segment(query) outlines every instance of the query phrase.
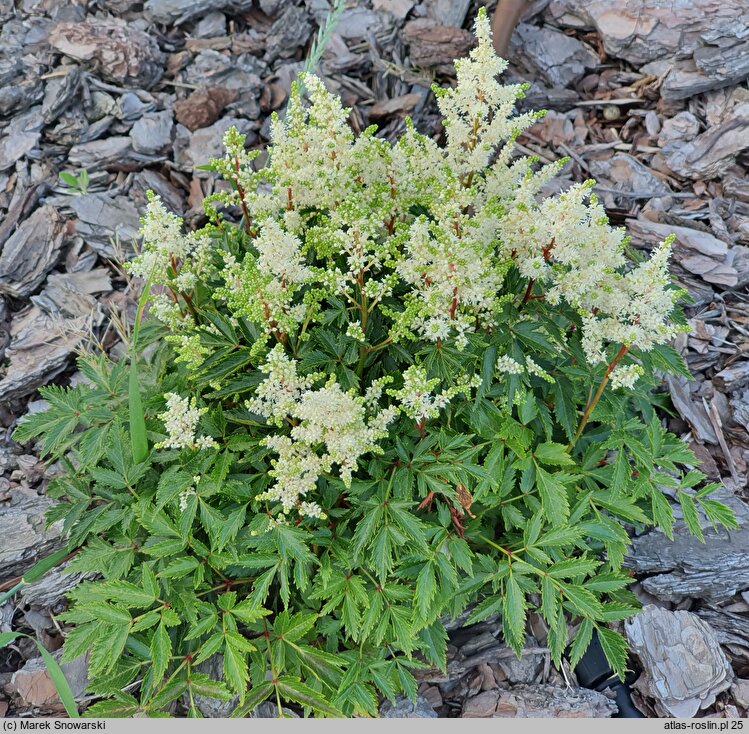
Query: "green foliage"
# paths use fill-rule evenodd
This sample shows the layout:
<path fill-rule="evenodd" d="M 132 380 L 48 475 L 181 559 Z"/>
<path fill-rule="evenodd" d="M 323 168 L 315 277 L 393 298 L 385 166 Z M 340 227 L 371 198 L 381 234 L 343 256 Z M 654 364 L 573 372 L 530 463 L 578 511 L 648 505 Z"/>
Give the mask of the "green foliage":
<path fill-rule="evenodd" d="M 63 171 L 59 173 L 59 178 L 61 182 L 79 195 L 83 195 L 87 193 L 90 180 L 89 174 L 85 169 L 81 169 L 78 173 Z"/>
<path fill-rule="evenodd" d="M 688 529 L 702 538 L 701 512 L 709 522 L 735 528 L 733 513 L 712 498 L 691 450 L 664 429 L 652 406 L 658 370 L 685 374 L 684 362 L 663 342 L 672 331 L 670 294 L 653 299 L 648 316 L 596 322 L 599 306 L 587 313 L 523 270 L 530 265 L 500 240 L 523 224 L 538 186 L 548 174 L 499 150 L 497 164 L 487 163 L 495 141 L 495 111 L 460 128 L 460 113 L 447 120 L 466 140 L 442 149 L 410 128 L 393 148 L 367 131 L 355 143 L 344 112 L 317 80 L 306 80 L 315 104 L 306 114 L 298 94 L 289 106 L 287 128 L 277 119 L 267 169 L 255 171 L 236 131 L 227 134 L 228 156 L 212 165 L 230 181 L 233 193 L 207 202 L 211 223 L 198 234 L 182 235 L 179 221 L 151 197 L 143 231 L 147 246 L 131 268 L 172 295 L 153 295 L 150 320 L 132 348 L 130 364 L 89 356 L 79 363 L 89 382 L 71 389 L 41 388 L 50 409 L 28 416 L 15 432 L 17 441 L 38 440 L 45 455 L 66 467 L 47 490 L 59 502 L 49 513 L 50 522 L 61 520 L 71 548 L 80 547 L 67 569 L 97 576 L 71 591 L 63 661 L 90 653 L 90 692 L 102 699 L 86 711 L 91 716 L 161 715 L 178 698 L 197 718 L 196 696 L 238 701 L 233 716 L 243 716 L 266 698 L 313 716 L 376 716 L 379 700 L 417 694 L 416 670 L 447 665 L 445 621 L 471 607 L 470 623 L 500 613 L 505 642 L 520 654 L 531 611 L 544 617 L 553 662 L 579 661 L 595 631 L 613 668 L 623 678 L 628 658 L 625 640 L 609 626 L 638 612 L 622 564 L 632 531 L 658 525 L 671 536 L 675 517 L 665 490 L 676 497 Z M 570 226 L 602 243 L 617 239 L 579 190 L 565 214 Z M 487 95 L 439 95 L 443 104 L 492 100 L 509 110 L 519 90 L 493 87 L 494 73 L 466 74 L 465 59 L 458 75 L 488 85 Z M 601 274 L 650 293 L 665 265 L 665 249 L 650 269 Z M 564 280 L 563 261 L 553 262 L 553 238 L 537 250 L 536 264 Z M 490 64 L 488 28 L 471 63 Z M 602 325 L 619 329 L 619 342 L 600 334 Z M 146 360 L 143 350 L 146 330 L 156 347 Z M 212 678 L 201 665 L 209 661 L 222 671 Z M 578 624 L 577 638 L 568 640 L 569 621 Z M 440 276 L 449 288 L 430 290 Z"/>

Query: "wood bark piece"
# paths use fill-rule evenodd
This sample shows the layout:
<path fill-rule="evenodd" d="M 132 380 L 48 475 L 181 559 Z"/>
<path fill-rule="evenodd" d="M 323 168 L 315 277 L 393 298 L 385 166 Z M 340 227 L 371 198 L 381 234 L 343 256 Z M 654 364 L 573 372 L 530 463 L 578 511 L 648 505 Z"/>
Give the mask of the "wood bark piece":
<path fill-rule="evenodd" d="M 741 153 L 749 148 L 749 103 L 737 107 L 734 114 L 722 124 L 709 129 L 689 142 L 676 142 L 668 144 L 663 148 L 663 154 L 669 167 L 679 176 L 696 180 L 716 178 L 727 172 Z M 749 56 L 749 47 L 746 54 Z"/>
<path fill-rule="evenodd" d="M 434 19 L 440 24 L 460 28 L 463 24 L 470 5 L 470 0 L 426 0 L 425 4 L 427 12 L 427 16 Z"/>
<path fill-rule="evenodd" d="M 724 600 L 749 587 L 749 508 L 729 491 L 722 489 L 710 496 L 729 505 L 736 514 L 739 528 L 732 531 L 724 528 L 715 529 L 705 517 L 699 517 L 705 538 L 704 544 L 689 532 L 681 520 L 674 527 L 674 542 L 670 541 L 661 530 L 655 530 L 633 539 L 631 549 L 625 557 L 625 565 L 640 573 L 654 574 L 642 580 L 643 589 L 657 598 L 675 602 L 688 598 L 698 598 L 714 602 Z"/>
<path fill-rule="evenodd" d="M 70 201 L 70 206 L 77 216 L 76 231 L 90 247 L 102 256 L 113 259 L 117 256 L 113 242 L 118 241 L 125 256 L 132 252 L 132 245 L 137 238 L 140 225 L 138 211 L 132 202 L 124 196 L 114 198 L 105 193 L 96 193 L 72 197 Z"/>
<path fill-rule="evenodd" d="M 570 86 L 581 79 L 588 71 L 597 67 L 599 62 L 598 57 L 589 46 L 574 38 L 547 26 L 540 27 L 521 22 L 516 28 L 511 43 L 510 57 L 518 59 L 527 64 L 552 87 L 562 88 Z"/>
<path fill-rule="evenodd" d="M 179 25 L 187 21 L 213 11 L 230 11 L 236 13 L 243 13 L 252 9 L 253 0 L 147 0 L 144 8 L 146 17 L 158 23 Z"/>
<path fill-rule="evenodd" d="M 739 277 L 736 268 L 728 262 L 729 257 L 728 244 L 708 233 L 686 227 L 658 223 L 643 219 L 628 219 L 627 223 L 630 231 L 635 238 L 648 243 L 656 244 L 672 233 L 677 236 L 673 247 L 674 253 L 673 262 L 685 271 L 700 276 L 705 282 L 729 288 L 736 285 Z"/>
<path fill-rule="evenodd" d="M 732 669 L 713 632 L 704 621 L 692 613 L 682 610 L 673 612 L 648 604 L 643 610 L 630 621 L 625 623 L 625 631 L 634 651 L 639 657 L 648 676 L 646 684 L 650 695 L 655 699 L 656 709 L 660 716 L 690 717 L 713 704 L 717 694 L 729 688 L 733 679 Z"/>
<path fill-rule="evenodd" d="M 427 68 L 442 66 L 452 66 L 454 59 L 465 56 L 475 43 L 475 39 L 472 33 L 463 29 L 440 25 L 436 21 L 426 18 L 420 18 L 406 23 L 404 30 L 404 39 L 410 48 L 410 58 L 413 66 Z"/>
<path fill-rule="evenodd" d="M 46 528 L 45 512 L 56 503 L 46 497 L 38 495 L 36 491 L 21 486 L 13 490 L 9 502 L 0 504 L 0 536 L 3 540 L 0 544 L 0 582 L 21 574 L 29 568 L 36 559 L 54 550 L 60 543 L 60 536 L 62 528 L 62 520 Z"/>
<path fill-rule="evenodd" d="M 59 697 L 42 657 L 29 659 L 24 666 L 13 674 L 10 685 L 11 691 L 20 698 L 23 705 L 30 706 L 40 706 L 59 705 Z M 86 656 L 81 656 L 71 661 L 60 665 L 63 673 L 69 685 L 74 698 L 80 701 L 85 695 L 85 689 L 88 684 L 88 660 Z M 59 661 L 62 652 L 57 652 L 52 654 Z"/>
<path fill-rule="evenodd" d="M 85 578 L 93 578 L 96 574 L 66 573 L 63 567 L 55 567 L 37 581 L 22 588 L 18 594 L 24 605 L 35 606 L 44 609 L 51 609 L 61 602 L 65 594 L 74 588 Z"/>
<path fill-rule="evenodd" d="M 47 274 L 54 266 L 58 258 L 63 239 L 64 229 L 62 219 L 54 207 L 45 205 L 36 210 L 29 218 L 25 220 L 5 244 L 0 255 L 0 291 L 17 298 L 29 296 L 42 284 Z"/>
<path fill-rule="evenodd" d="M 93 71 L 107 81 L 133 88 L 150 88 L 162 77 L 165 60 L 154 37 L 120 19 L 91 18 L 81 23 L 60 23 L 50 33 L 49 42 L 52 47 L 76 60 L 89 63 Z"/>
<path fill-rule="evenodd" d="M 749 385 L 749 361 L 738 361 L 713 376 L 712 380 L 715 387 L 722 392 L 732 392 Z"/>
<path fill-rule="evenodd" d="M 50 381 L 66 368 L 69 358 L 75 349 L 88 334 L 91 321 L 89 317 L 80 317 L 72 319 L 63 319 L 58 316 L 51 316 L 38 307 L 34 306 L 28 310 L 16 316 L 11 324 L 11 344 L 6 351 L 6 356 L 9 360 L 5 375 L 0 382 L 0 402 L 27 395 L 38 387 Z"/>
<path fill-rule="evenodd" d="M 683 99 L 695 94 L 737 83 L 749 76 L 749 20 L 745 0 L 635 0 L 552 0 L 547 12 L 555 24 L 580 29 L 595 29 L 600 35 L 606 52 L 611 56 L 629 61 L 636 67 L 655 61 L 668 59 L 672 65 L 661 87 L 662 96 L 668 100 Z"/>
<path fill-rule="evenodd" d="M 737 614 L 716 609 L 699 608 L 696 614 L 708 624 L 713 631 L 720 644 L 725 645 L 738 645 L 744 647 L 749 651 L 749 617 L 745 614 Z"/>
<path fill-rule="evenodd" d="M 99 270 L 88 272 L 51 275 L 45 289 L 37 296 L 32 299 L 35 303 L 31 308 L 16 315 L 11 325 L 11 343 L 6 352 L 9 362 L 4 376 L 0 383 L 0 402 L 23 396 L 51 380 L 66 367 L 70 356 L 79 344 L 90 335 L 91 329 L 99 325 L 103 318 L 103 313 L 91 294 L 109 290 L 109 278 Z"/>
<path fill-rule="evenodd" d="M 236 92 L 222 87 L 211 87 L 206 89 L 196 90 L 185 99 L 175 103 L 174 108 L 177 121 L 192 131 L 209 126 L 217 120 L 225 107 L 236 98 Z"/>
<path fill-rule="evenodd" d="M 464 702 L 462 718 L 603 718 L 610 717 L 617 712 L 616 703 L 597 691 L 581 688 L 562 688 L 547 684 L 536 684 L 532 685 L 518 685 L 506 690 L 486 691 Z"/>

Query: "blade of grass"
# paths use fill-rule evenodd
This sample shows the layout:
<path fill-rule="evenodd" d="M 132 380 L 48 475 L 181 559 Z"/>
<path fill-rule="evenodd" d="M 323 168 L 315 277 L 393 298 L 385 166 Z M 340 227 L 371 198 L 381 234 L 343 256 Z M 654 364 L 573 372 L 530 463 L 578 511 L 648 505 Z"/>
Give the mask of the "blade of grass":
<path fill-rule="evenodd" d="M 142 317 L 150 292 L 150 280 L 145 283 L 138 303 L 138 307 L 131 341 L 128 402 L 130 423 L 130 431 L 133 459 L 136 464 L 144 462 L 148 456 L 148 444 L 146 432 L 145 418 L 139 386 L 137 367 L 137 345 Z"/>
<path fill-rule="evenodd" d="M 70 718 L 80 718 L 74 698 L 73 694 L 61 668 L 54 658 L 43 646 L 39 641 L 29 635 L 18 632 L 6 632 L 0 634 L 0 647 L 3 647 L 19 637 L 26 637 L 35 642 L 44 661 L 48 672 L 66 712 Z"/>
<path fill-rule="evenodd" d="M 71 553 L 69 547 L 65 547 L 43 558 L 23 575 L 19 581 L 12 588 L 0 595 L 0 606 L 26 585 L 35 581 L 63 560 Z"/>

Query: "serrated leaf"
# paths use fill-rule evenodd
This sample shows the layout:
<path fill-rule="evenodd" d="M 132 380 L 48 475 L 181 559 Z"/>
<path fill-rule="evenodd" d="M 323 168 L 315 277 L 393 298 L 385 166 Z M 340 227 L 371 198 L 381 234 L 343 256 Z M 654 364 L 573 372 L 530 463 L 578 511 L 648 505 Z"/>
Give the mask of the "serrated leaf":
<path fill-rule="evenodd" d="M 734 510 L 719 501 L 707 499 L 703 499 L 698 497 L 697 501 L 700 507 L 716 529 L 719 524 L 729 529 L 735 529 L 739 527 Z"/>
<path fill-rule="evenodd" d="M 265 616 L 271 613 L 269 610 L 263 608 L 255 603 L 251 598 L 247 598 L 232 608 L 230 613 L 245 624 L 251 624 Z"/>
<path fill-rule="evenodd" d="M 582 575 L 586 576 L 595 571 L 602 563 L 594 559 L 586 558 L 572 558 L 557 562 L 547 569 L 547 574 L 553 578 L 560 579 L 571 578 L 575 576 Z"/>
<path fill-rule="evenodd" d="M 159 584 L 153 571 L 146 563 L 143 563 L 141 567 L 141 574 L 143 589 L 149 594 L 156 598 L 158 597 L 160 590 Z"/>
<path fill-rule="evenodd" d="M 197 665 L 210 657 L 217 652 L 224 646 L 225 640 L 223 634 L 220 632 L 215 632 L 207 641 L 203 643 L 198 654 L 194 659 L 194 664 Z"/>
<path fill-rule="evenodd" d="M 316 712 L 330 717 L 339 718 L 344 718 L 343 713 L 335 707 L 321 695 L 301 682 L 299 678 L 291 676 L 282 676 L 278 679 L 277 687 L 282 697 L 299 704 L 312 709 Z"/>
<path fill-rule="evenodd" d="M 592 591 L 602 593 L 608 593 L 616 591 L 629 585 L 633 580 L 619 573 L 613 572 L 608 572 L 599 574 L 585 581 L 584 586 Z"/>
<path fill-rule="evenodd" d="M 618 633 L 605 627 L 597 627 L 598 638 L 607 660 L 612 669 L 623 682 L 625 678 L 628 650 L 628 644 L 625 638 Z"/>
<path fill-rule="evenodd" d="M 577 632 L 576 636 L 569 653 L 570 667 L 575 668 L 582 658 L 588 647 L 592 639 L 593 631 L 593 624 L 591 620 L 586 618 L 582 622 Z"/>
<path fill-rule="evenodd" d="M 533 454 L 537 461 L 545 465 L 558 466 L 563 466 L 572 465 L 575 463 L 567 451 L 567 448 L 562 444 L 551 442 L 547 442 L 538 445 L 534 450 Z"/>
<path fill-rule="evenodd" d="M 541 610 L 545 620 L 550 624 L 555 618 L 559 601 L 559 595 L 555 585 L 551 578 L 546 576 L 542 579 L 541 588 Z"/>
<path fill-rule="evenodd" d="M 184 491 L 193 485 L 194 481 L 191 473 L 183 470 L 178 466 L 172 466 L 163 473 L 159 480 L 156 496 L 156 508 L 160 509 L 170 502 L 175 499 Z"/>
<path fill-rule="evenodd" d="M 233 691 L 239 695 L 241 703 L 245 693 L 248 676 L 247 653 L 236 646 L 232 640 L 227 636 L 225 649 L 223 656 L 223 676 Z"/>
<path fill-rule="evenodd" d="M 92 672 L 105 673 L 111 670 L 120 658 L 130 633 L 130 624 L 107 627 L 91 648 L 90 667 Z"/>
<path fill-rule="evenodd" d="M 206 697 L 222 701 L 231 701 L 232 695 L 224 682 L 215 680 L 206 674 L 196 672 L 192 672 L 189 681 L 189 687 L 194 694 L 198 694 Z"/>
<path fill-rule="evenodd" d="M 156 686 L 162 679 L 169 665 L 172 648 L 171 641 L 166 627 L 162 622 L 157 627 L 151 639 L 150 648 L 149 648 L 153 672 L 153 681 Z"/>
<path fill-rule="evenodd" d="M 152 605 L 156 599 L 155 595 L 127 581 L 121 580 L 107 582 L 99 588 L 106 589 L 108 595 L 111 600 L 119 603 L 129 608 L 134 607 L 140 608 Z"/>
<path fill-rule="evenodd" d="M 543 548 L 555 548 L 573 545 L 577 543 L 582 537 L 583 533 L 578 527 L 557 527 L 546 533 L 538 539 L 536 545 Z"/>
<path fill-rule="evenodd" d="M 283 612 L 279 614 L 274 622 L 274 631 L 277 636 L 289 641 L 295 641 L 299 639 L 313 627 L 318 618 L 317 613 L 299 613 L 292 616 L 287 612 Z"/>
<path fill-rule="evenodd" d="M 573 612 L 585 618 L 598 619 L 603 611 L 601 604 L 592 592 L 585 588 L 572 585 L 566 583 L 560 582 L 560 586 L 565 599 L 569 604 Z"/>
<path fill-rule="evenodd" d="M 517 651 L 522 648 L 525 641 L 526 603 L 525 596 L 514 575 L 510 574 L 505 581 L 505 594 L 502 601 L 503 617 L 503 634 L 508 645 Z"/>
<path fill-rule="evenodd" d="M 129 625 L 133 616 L 125 608 L 103 602 L 90 603 L 85 605 L 85 610 L 95 618 L 108 624 L 117 625 Z"/>
<path fill-rule="evenodd" d="M 548 472 L 536 464 L 536 480 L 541 500 L 541 506 L 544 514 L 553 525 L 559 526 L 565 524 L 569 516 L 569 506 L 566 487 L 556 476 Z M 538 543 L 542 546 L 546 544 Z"/>
<path fill-rule="evenodd" d="M 114 700 L 98 702 L 87 708 L 83 715 L 86 718 L 130 718 L 139 711 L 139 705 L 136 699 L 131 701 L 120 701 Z"/>
<path fill-rule="evenodd" d="M 594 492 L 591 496 L 594 502 L 608 511 L 612 514 L 629 521 L 649 524 L 649 519 L 638 505 L 635 504 L 631 498 L 624 496 L 617 495 L 612 492 L 601 490 L 603 491 Z"/>
<path fill-rule="evenodd" d="M 466 621 L 467 626 L 483 620 L 501 609 L 503 602 L 503 597 L 499 595 L 493 595 L 481 601 L 473 610 Z"/>
<path fill-rule="evenodd" d="M 698 538 L 702 543 L 706 542 L 700 525 L 699 516 L 695 504 L 694 499 L 683 491 L 679 491 L 677 495 L 683 514 L 685 523 L 689 531 Z"/>
<path fill-rule="evenodd" d="M 185 691 L 187 687 L 187 683 L 185 679 L 169 681 L 156 695 L 152 697 L 148 703 L 149 709 L 160 709 L 167 705 L 181 696 Z"/>
<path fill-rule="evenodd" d="M 66 633 L 61 662 L 66 663 L 71 661 L 82 655 L 91 648 L 98 637 L 99 637 L 102 626 L 101 622 L 89 622 L 74 627 Z"/>
<path fill-rule="evenodd" d="M 136 632 L 148 629 L 161 621 L 161 614 L 157 611 L 154 610 L 145 614 L 145 615 L 139 617 L 136 622 L 132 624 L 131 632 Z"/>
<path fill-rule="evenodd" d="M 274 690 L 274 686 L 271 682 L 267 681 L 252 687 L 245 697 L 244 702 L 236 707 L 230 715 L 230 718 L 243 718 L 260 704 L 268 698 Z"/>
<path fill-rule="evenodd" d="M 437 589 L 433 563 L 427 561 L 423 566 L 417 577 L 415 588 L 416 604 L 416 608 L 420 617 L 425 620 L 429 618 L 431 605 L 436 593 Z"/>
<path fill-rule="evenodd" d="M 183 577 L 197 568 L 201 564 L 195 557 L 189 556 L 184 557 L 173 560 L 159 573 L 159 577 L 179 579 Z"/>
<path fill-rule="evenodd" d="M 667 499 L 659 489 L 652 485 L 651 490 L 651 505 L 654 523 L 663 530 L 669 540 L 674 541 L 673 528 L 674 522 L 673 511 L 670 504 Z"/>

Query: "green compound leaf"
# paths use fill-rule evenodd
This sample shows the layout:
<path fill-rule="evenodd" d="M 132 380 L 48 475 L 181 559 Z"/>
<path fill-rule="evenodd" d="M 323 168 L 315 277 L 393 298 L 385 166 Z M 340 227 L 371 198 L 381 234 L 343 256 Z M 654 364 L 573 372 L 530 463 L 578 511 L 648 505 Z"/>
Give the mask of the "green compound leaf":
<path fill-rule="evenodd" d="M 344 718 L 343 712 L 336 708 L 320 694 L 302 683 L 299 678 L 291 676 L 283 676 L 278 679 L 277 686 L 278 690 L 282 697 L 311 709 L 316 713 L 335 718 Z"/>

